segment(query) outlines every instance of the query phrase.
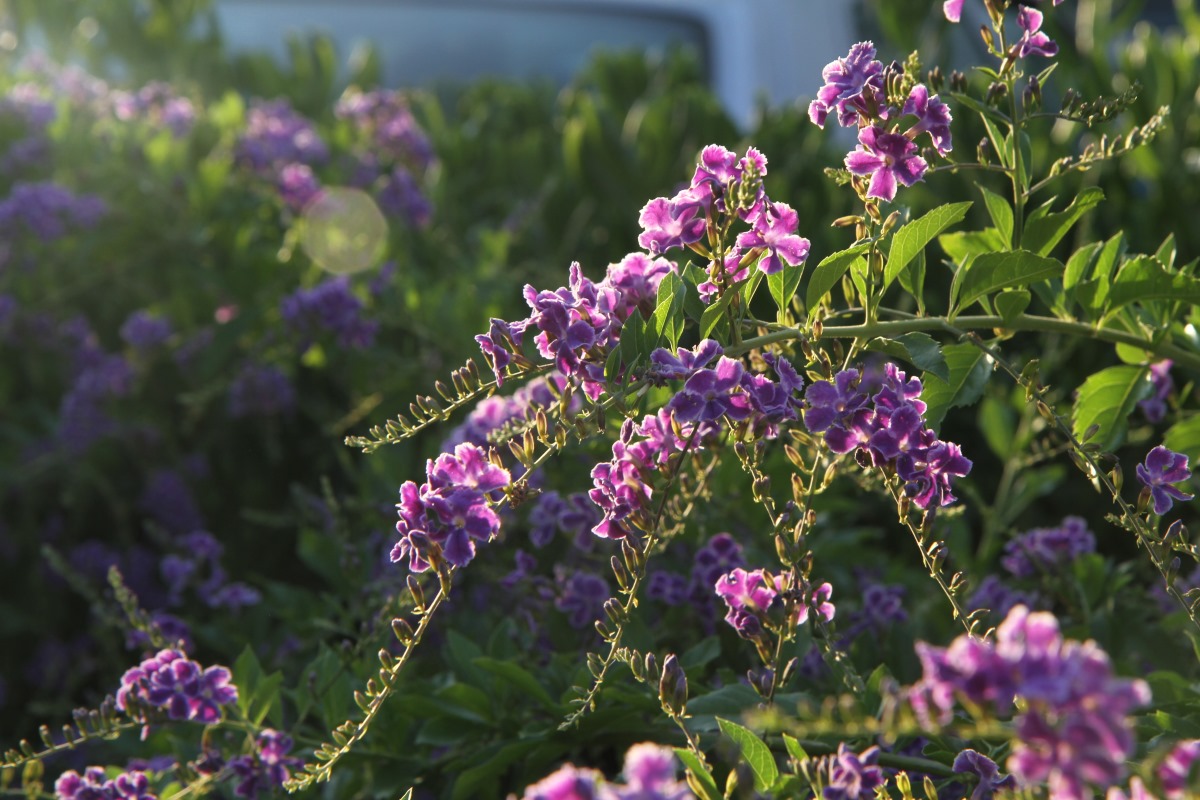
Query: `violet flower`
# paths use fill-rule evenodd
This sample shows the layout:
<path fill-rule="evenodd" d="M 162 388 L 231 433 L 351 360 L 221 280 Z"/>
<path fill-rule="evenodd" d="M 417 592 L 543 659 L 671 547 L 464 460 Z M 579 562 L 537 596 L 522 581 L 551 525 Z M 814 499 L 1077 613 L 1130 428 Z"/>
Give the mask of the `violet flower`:
<path fill-rule="evenodd" d="M 875 789 L 884 783 L 883 770 L 875 764 L 880 752 L 878 747 L 871 747 L 857 755 L 847 747 L 845 742 L 840 742 L 836 756 L 831 757 L 829 785 L 823 790 L 822 797 L 826 800 L 867 800 L 875 796 Z"/>
<path fill-rule="evenodd" d="M 926 87 L 918 83 L 911 91 L 901 111 L 902 115 L 915 115 L 918 119 L 917 123 L 906 132 L 905 136 L 913 140 L 921 133 L 929 133 L 938 154 L 944 156 L 952 150 L 950 127 L 952 117 L 949 108 L 936 94 L 931 97 Z"/>
<path fill-rule="evenodd" d="M 1194 767 L 1200 759 L 1200 740 L 1192 739 L 1177 743 L 1159 765 L 1157 769 L 1157 774 L 1160 780 L 1167 800 L 1181 800 L 1200 789 L 1200 783 L 1193 779 Z"/>
<path fill-rule="evenodd" d="M 860 114 L 869 119 L 875 118 L 884 102 L 884 90 L 882 76 L 883 64 L 875 59 L 876 49 L 870 41 L 854 44 L 845 58 L 840 58 L 824 67 L 822 77 L 825 83 L 818 91 L 816 99 L 809 105 L 809 115 L 812 122 L 822 128 L 830 111 L 835 111 L 839 124 L 845 127 L 856 126 Z"/>
<path fill-rule="evenodd" d="M 653 254 L 657 255 L 676 247 L 684 247 L 700 240 L 704 235 L 707 224 L 704 211 L 707 198 L 695 190 L 685 189 L 670 200 L 660 197 L 649 201 L 640 212 L 639 223 L 644 230 L 638 237 L 639 245 Z"/>
<path fill-rule="evenodd" d="M 1032 55 L 1052 57 L 1058 53 L 1058 45 L 1040 30 L 1043 22 L 1043 15 L 1041 11 L 1028 6 L 1022 6 L 1017 14 L 1018 25 L 1025 32 L 1017 44 L 1018 55 L 1023 58 Z"/>
<path fill-rule="evenodd" d="M 795 267 L 804 262 L 808 256 L 810 244 L 808 240 L 797 235 L 798 223 L 797 213 L 789 206 L 783 203 L 768 203 L 754 221 L 753 229 L 742 233 L 737 238 L 737 246 L 742 249 L 763 248 L 766 252 L 758 263 L 758 267 L 762 273 L 769 275 L 782 271 L 785 265 Z"/>
<path fill-rule="evenodd" d="M 908 187 L 921 180 L 929 165 L 918 154 L 919 148 L 902 134 L 885 132 L 882 128 L 869 126 L 860 130 L 858 148 L 845 157 L 845 166 L 852 174 L 860 177 L 871 176 L 867 197 L 890 201 L 894 199 L 898 183 Z"/>
<path fill-rule="evenodd" d="M 1164 446 L 1158 445 L 1149 452 L 1144 463 L 1136 466 L 1137 479 L 1145 486 L 1144 492 L 1148 492 L 1153 501 L 1153 512 L 1161 517 L 1172 508 L 1174 500 L 1187 501 L 1193 499 L 1194 495 L 1185 493 L 1171 484 L 1189 480 L 1191 476 L 1186 455 L 1171 451 Z"/>
<path fill-rule="evenodd" d="M 1166 401 L 1174 390 L 1174 381 L 1169 373 L 1174 361 L 1167 359 L 1151 365 L 1149 378 L 1151 382 L 1153 395 L 1138 402 L 1138 406 L 1149 423 L 1156 424 L 1162 421 L 1166 416 L 1168 410 Z"/>
<path fill-rule="evenodd" d="M 996 762 L 972 749 L 965 749 L 956 756 L 952 766 L 953 772 L 974 774 L 979 780 L 968 800 L 991 800 L 997 790 L 1015 788 L 1016 782 L 1012 775 L 1007 775 L 1001 778 Z"/>

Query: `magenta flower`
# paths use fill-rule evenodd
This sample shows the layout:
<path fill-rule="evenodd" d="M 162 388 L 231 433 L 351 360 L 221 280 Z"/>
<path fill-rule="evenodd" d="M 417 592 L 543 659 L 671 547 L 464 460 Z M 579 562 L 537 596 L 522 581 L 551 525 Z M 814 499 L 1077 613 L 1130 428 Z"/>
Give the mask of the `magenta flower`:
<path fill-rule="evenodd" d="M 939 155 L 944 155 L 952 150 L 951 136 L 949 127 L 952 119 L 948 106 L 936 95 L 930 96 L 927 88 L 921 84 L 914 86 L 900 113 L 918 117 L 918 122 L 904 134 L 911 139 L 924 132 L 928 132 Z"/>
<path fill-rule="evenodd" d="M 957 23 L 961 20 L 961 16 L 963 5 L 963 0 L 945 0 L 943 7 L 945 17 L 952 22 Z"/>
<path fill-rule="evenodd" d="M 872 126 L 861 129 L 859 136 L 859 144 L 855 151 L 848 154 L 845 159 L 845 165 L 852 174 L 862 177 L 872 176 L 866 196 L 889 201 L 894 199 L 897 187 L 897 181 L 907 187 L 921 180 L 929 165 L 918 155 L 918 147 L 903 135 L 885 132 L 879 128 Z"/>
<path fill-rule="evenodd" d="M 830 775 L 830 782 L 821 795 L 824 800 L 866 800 L 874 796 L 876 788 L 883 785 L 885 779 L 882 769 L 875 765 L 880 752 L 878 747 L 871 747 L 859 754 L 854 754 L 843 741 L 839 746 L 837 754 L 831 758 Z"/>
<path fill-rule="evenodd" d="M 753 229 L 739 234 L 736 245 L 746 251 L 752 248 L 764 248 L 767 252 L 757 264 L 762 273 L 769 275 L 782 271 L 785 264 L 794 267 L 804 262 L 809 253 L 810 241 L 796 234 L 798 227 L 798 215 L 789 205 L 781 203 L 768 203 L 755 219 Z"/>
<path fill-rule="evenodd" d="M 812 122 L 822 128 L 830 111 L 836 111 L 839 124 L 845 127 L 856 126 L 860 113 L 869 119 L 875 118 L 884 102 L 882 74 L 883 64 L 875 59 L 876 51 L 872 42 L 861 42 L 852 46 L 847 56 L 830 63 L 823 69 L 822 74 L 825 83 L 818 91 L 816 99 L 810 103 L 809 115 Z"/>
<path fill-rule="evenodd" d="M 1143 484 L 1153 500 L 1154 513 L 1161 516 L 1172 508 L 1174 500 L 1185 501 L 1193 499 L 1194 495 L 1185 493 L 1171 484 L 1189 480 L 1191 476 L 1186 455 L 1174 452 L 1161 445 L 1150 450 L 1144 463 L 1136 466 L 1136 473 L 1139 481 Z"/>
<path fill-rule="evenodd" d="M 1193 767 L 1200 758 L 1200 740 L 1193 739 L 1179 742 L 1164 759 L 1157 769 L 1157 774 L 1161 782 L 1167 800 L 1183 800 L 1190 790 L 1196 790 L 1195 781 L 1190 778 L 1194 771 Z"/>
<path fill-rule="evenodd" d="M 1018 24 L 1025 33 L 1017 44 L 1019 56 L 1023 58 L 1032 55 L 1052 57 L 1058 53 L 1058 45 L 1049 38 L 1045 33 L 1040 31 L 1043 20 L 1043 13 L 1036 9 L 1028 6 L 1023 6 L 1018 13 Z"/>
<path fill-rule="evenodd" d="M 648 202 L 640 212 L 639 223 L 645 231 L 638 237 L 639 245 L 653 254 L 657 255 L 676 247 L 683 247 L 698 241 L 703 237 L 706 229 L 705 205 L 711 198 L 697 190 L 685 189 L 669 200 L 665 198 L 656 198 Z"/>

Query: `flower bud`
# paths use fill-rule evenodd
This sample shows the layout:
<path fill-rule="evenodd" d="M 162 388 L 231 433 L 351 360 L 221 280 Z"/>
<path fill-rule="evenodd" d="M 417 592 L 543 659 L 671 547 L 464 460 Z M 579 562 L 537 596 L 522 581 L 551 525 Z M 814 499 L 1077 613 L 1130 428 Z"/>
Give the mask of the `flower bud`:
<path fill-rule="evenodd" d="M 1031 113 L 1041 108 L 1042 100 L 1042 95 L 1039 81 L 1036 76 L 1031 76 L 1028 81 L 1026 86 L 1022 93 L 1022 102 L 1023 108 L 1026 113 Z"/>
<path fill-rule="evenodd" d="M 981 37 L 986 47 L 991 52 L 994 48 L 994 36 L 991 30 L 985 25 L 981 25 L 980 28 Z"/>
<path fill-rule="evenodd" d="M 998 81 L 994 81 L 989 87 L 984 101 L 989 105 L 995 106 L 1002 102 L 1007 95 L 1008 91 L 1008 87 L 1005 83 Z"/>
<path fill-rule="evenodd" d="M 663 664 L 662 674 L 659 687 L 659 697 L 664 708 L 673 716 L 682 716 L 685 712 L 688 694 L 688 688 L 686 675 L 683 669 L 679 664 L 675 654 L 669 654 Z"/>
<path fill-rule="evenodd" d="M 927 73 L 926 81 L 930 89 L 936 93 L 941 91 L 944 83 L 942 73 L 939 66 L 936 66 Z"/>
<path fill-rule="evenodd" d="M 968 84 L 966 76 L 963 72 L 956 70 L 952 70 L 950 77 L 950 91 L 955 92 L 962 93 L 966 92 Z"/>

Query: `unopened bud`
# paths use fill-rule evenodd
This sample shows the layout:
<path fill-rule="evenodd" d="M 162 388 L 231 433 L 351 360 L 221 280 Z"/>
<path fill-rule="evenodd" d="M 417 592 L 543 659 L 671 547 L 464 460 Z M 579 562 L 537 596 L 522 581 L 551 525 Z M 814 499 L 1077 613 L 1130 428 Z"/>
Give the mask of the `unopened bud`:
<path fill-rule="evenodd" d="M 928 85 L 935 93 L 941 91 L 944 82 L 942 73 L 940 67 L 936 66 L 927 73 L 926 81 Z"/>
<path fill-rule="evenodd" d="M 831 223 L 831 227 L 849 227 L 855 225 L 862 224 L 863 218 L 858 215 L 848 215 L 837 218 Z"/>
<path fill-rule="evenodd" d="M 899 210 L 895 210 L 885 219 L 880 236 L 886 236 L 895 226 L 898 222 L 901 216 L 901 212 Z"/>
<path fill-rule="evenodd" d="M 1022 93 L 1022 102 L 1023 108 L 1026 113 L 1031 113 L 1041 108 L 1042 96 L 1039 82 L 1036 76 L 1031 76 L 1025 88 Z"/>
<path fill-rule="evenodd" d="M 412 641 L 415 634 L 410 624 L 405 620 L 401 618 L 396 618 L 392 620 L 392 627 L 394 634 L 399 642 L 407 647 Z"/>
<path fill-rule="evenodd" d="M 965 93 L 968 85 L 966 76 L 963 72 L 956 70 L 952 70 L 950 77 L 950 88 L 952 92 Z"/>
<path fill-rule="evenodd" d="M 990 105 L 995 106 L 1002 102 L 1007 95 L 1008 88 L 1005 83 L 998 81 L 994 81 L 989 87 L 984 100 Z"/>
<path fill-rule="evenodd" d="M 991 30 L 985 25 L 981 25 L 980 28 L 981 38 L 990 52 L 994 49 L 994 36 Z"/>
<path fill-rule="evenodd" d="M 663 665 L 659 688 L 659 694 L 660 700 L 666 710 L 673 716 L 682 716 L 685 712 L 688 694 L 688 688 L 686 675 L 683 669 L 679 664 L 675 654 L 671 654 L 666 657 Z"/>
<path fill-rule="evenodd" d="M 990 149 L 990 141 L 986 136 L 980 140 L 977 146 L 977 161 L 983 165 L 988 165 L 990 161 L 988 153 Z"/>

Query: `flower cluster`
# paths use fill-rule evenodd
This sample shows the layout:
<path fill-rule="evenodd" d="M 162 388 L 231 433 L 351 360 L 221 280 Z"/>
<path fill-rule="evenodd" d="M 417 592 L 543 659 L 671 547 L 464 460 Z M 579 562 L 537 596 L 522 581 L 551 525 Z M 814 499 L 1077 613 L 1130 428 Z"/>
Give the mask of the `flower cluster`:
<path fill-rule="evenodd" d="M 952 150 L 950 127 L 952 117 L 949 109 L 937 94 L 931 96 L 923 84 L 914 85 L 901 107 L 889 106 L 885 86 L 885 67 L 875 58 L 876 50 L 872 42 L 861 42 L 852 46 L 847 56 L 827 64 L 822 73 L 824 83 L 808 108 L 811 122 L 823 128 L 831 112 L 841 126 L 859 128 L 858 147 L 846 156 L 845 165 L 852 175 L 870 179 L 865 196 L 889 201 L 894 199 L 898 184 L 910 186 L 923 179 L 929 163 L 920 155 L 915 139 L 925 132 L 929 134 L 934 150 L 942 157 Z M 904 117 L 914 117 L 915 121 L 902 133 L 896 121 Z"/>
<path fill-rule="evenodd" d="M 234 418 L 261 417 L 275 416 L 290 412 L 296 405 L 295 389 L 283 371 L 274 365 L 251 362 L 247 362 L 239 370 L 230 385 L 227 396 L 229 413 Z"/>
<path fill-rule="evenodd" d="M 832 586 L 826 582 L 813 589 L 807 586 L 796 587 L 790 591 L 785 575 L 772 576 L 762 569 L 749 572 L 739 567 L 717 580 L 714 590 L 724 600 L 729 609 L 725 619 L 742 638 L 759 639 L 766 629 L 780 629 L 789 622 L 784 616 L 790 603 L 785 602 L 785 595 L 794 594 L 798 597 L 790 614 L 792 624 L 801 625 L 807 621 L 811 609 L 825 622 L 831 622 L 835 614 L 835 607 L 830 601 Z"/>
<path fill-rule="evenodd" d="M 303 763 L 302 759 L 287 756 L 293 745 L 292 739 L 284 733 L 268 728 L 261 731 L 256 739 L 253 753 L 235 757 L 227 764 L 239 782 L 233 792 L 236 796 L 252 800 L 262 794 L 269 794 L 279 789 L 290 776 L 291 770 L 300 767 Z"/>
<path fill-rule="evenodd" d="M 956 700 L 1003 715 L 1013 712 L 1015 699 L 1022 701 L 1015 722 L 1017 740 L 1007 766 L 1021 786 L 1049 784 L 1051 796 L 1065 800 L 1081 800 L 1092 796 L 1086 785 L 1110 786 L 1122 777 L 1135 742 L 1127 715 L 1133 709 L 1148 703 L 1151 695 L 1146 682 L 1114 677 L 1108 656 L 1094 643 L 1064 640 L 1053 615 L 1016 606 L 998 628 L 994 644 L 963 635 L 943 649 L 920 642 L 915 646 L 923 668 L 923 678 L 909 690 L 910 702 L 927 724 L 948 722 Z"/>
<path fill-rule="evenodd" d="M 858 449 L 873 466 L 892 468 L 904 483 L 905 493 L 922 509 L 948 505 L 956 499 L 951 491 L 951 479 L 968 475 L 972 465 L 956 444 L 941 441 L 933 430 L 926 427 L 923 416 L 927 406 L 919 399 L 922 389 L 921 382 L 889 363 L 881 369 L 848 369 L 840 372 L 830 381 L 813 382 L 805 391 L 804 423 L 811 433 L 823 433 L 825 442 L 835 453 L 844 454 Z"/>
<path fill-rule="evenodd" d="M 319 332 L 332 334 L 343 348 L 364 349 L 372 345 L 379 327 L 378 323 L 363 317 L 363 302 L 352 293 L 347 276 L 337 276 L 326 280 L 310 289 L 299 289 L 283 298 L 280 304 L 281 314 L 289 329 L 303 337 L 303 350 Z"/>
<path fill-rule="evenodd" d="M 657 414 L 647 415 L 639 425 L 629 418 L 623 423 L 618 440 L 612 446 L 613 459 L 596 465 L 591 472 L 594 488 L 589 491 L 589 497 L 601 509 L 602 519 L 591 529 L 599 537 L 619 540 L 635 534 L 635 529 L 648 531 L 653 529 L 652 511 L 653 479 L 673 455 L 698 449 L 716 429 L 711 423 L 680 423 L 668 409 L 660 409 Z"/>
<path fill-rule="evenodd" d="M 143 309 L 134 312 L 125 320 L 120 329 L 120 335 L 123 341 L 136 351 L 144 353 L 152 350 L 164 344 L 172 336 L 172 328 L 169 320 L 151 313 Z"/>
<path fill-rule="evenodd" d="M 537 548 L 546 547 L 560 532 L 571 537 L 577 549 L 587 551 L 591 549 L 593 541 L 591 534 L 592 528 L 599 523 L 600 512 L 585 492 L 578 492 L 562 496 L 558 491 L 550 490 L 541 493 L 537 498 L 528 518 L 530 529 L 529 535 L 531 544 Z"/>
<path fill-rule="evenodd" d="M 1018 578 L 1031 578 L 1039 574 L 1055 575 L 1060 568 L 1068 566 L 1082 555 L 1095 552 L 1096 544 L 1095 537 L 1082 517 L 1067 516 L 1058 527 L 1031 529 L 1006 544 L 1001 563 L 1008 572 Z"/>
<path fill-rule="evenodd" d="M 436 553 L 454 566 L 463 567 L 474 558 L 477 544 L 491 541 L 499 533 L 500 519 L 489 503 L 489 495 L 510 484 L 511 477 L 508 471 L 492 463 L 483 448 L 464 442 L 455 447 L 453 454 L 445 453 L 427 462 L 427 481 L 419 486 L 408 480 L 400 489 L 401 501 L 397 506 L 400 519 L 395 527 L 401 538 L 391 551 L 391 560 L 396 563 L 407 557 L 412 572 L 423 572 L 430 568 Z"/>
<path fill-rule="evenodd" d="M 0 232 L 8 239 L 27 232 L 31 233 L 43 242 L 48 243 L 62 238 L 71 226 L 83 229 L 94 228 L 107 211 L 107 205 L 98 196 L 76 193 L 53 182 L 17 183 L 12 186 L 9 196 L 0 201 Z"/>
<path fill-rule="evenodd" d="M 754 263 L 763 274 L 775 274 L 790 266 L 798 266 L 807 259 L 810 241 L 798 235 L 798 215 L 789 205 L 769 200 L 763 188 L 763 179 L 767 173 L 767 160 L 761 152 L 751 147 L 742 158 L 715 143 L 704 148 L 690 185 L 671 198 L 660 197 L 650 200 L 642 209 L 638 220 L 644 232 L 639 235 L 639 245 L 655 255 L 676 248 L 692 247 L 719 228 L 715 223 L 717 214 L 736 214 L 750 228 L 738 234 L 734 246 L 722 252 L 710 265 L 710 281 L 699 287 L 702 297 L 709 301 L 726 286 L 745 278 L 750 265 Z M 704 248 L 698 250 L 711 256 Z"/>
<path fill-rule="evenodd" d="M 610 783 L 596 770 L 580 768 L 568 763 L 541 781 L 526 787 L 521 800 L 687 800 L 694 797 L 684 782 L 677 780 L 675 758 L 670 748 L 648 743 L 633 745 L 626 753 L 623 772 L 625 783 Z"/>
<path fill-rule="evenodd" d="M 329 150 L 311 122 L 299 114 L 284 100 L 266 101 L 255 101 L 248 110 L 246 127 L 237 144 L 236 151 L 238 160 L 257 173 L 274 173 L 289 164 L 298 163 L 310 165 L 322 163 L 329 158 Z"/>
<path fill-rule="evenodd" d="M 117 90 L 112 92 L 111 98 L 113 113 L 118 120 L 129 121 L 136 119 L 146 120 L 155 125 L 161 125 L 170 131 L 175 138 L 181 138 L 189 133 L 195 123 L 196 113 L 194 105 L 188 98 L 179 96 L 171 85 L 163 82 L 151 82 L 135 92 Z"/>
<path fill-rule="evenodd" d="M 218 722 L 221 717 L 221 707 L 236 702 L 238 698 L 237 687 L 230 683 L 231 675 L 228 669 L 222 666 L 201 667 L 177 650 L 166 649 L 127 671 L 122 677 L 116 700 L 118 708 L 132 714 L 138 713 L 137 708 L 156 708 L 164 710 L 168 718 L 174 720 L 190 720 L 208 724 Z"/>
<path fill-rule="evenodd" d="M 73 770 L 66 771 L 55 781 L 55 800 L 157 800 L 157 796 L 149 792 L 149 782 L 145 772 L 134 770 L 123 773 L 112 779 L 108 779 L 104 769 L 99 767 L 88 767 L 82 776 Z"/>
<path fill-rule="evenodd" d="M 1174 501 L 1190 501 L 1195 495 L 1185 493 L 1174 485 L 1191 479 L 1187 456 L 1170 450 L 1164 446 L 1158 445 L 1149 452 L 1143 464 L 1136 465 L 1136 475 L 1144 487 L 1143 492 L 1147 500 L 1152 500 L 1154 513 L 1160 516 L 1167 513 L 1173 506 Z"/>

